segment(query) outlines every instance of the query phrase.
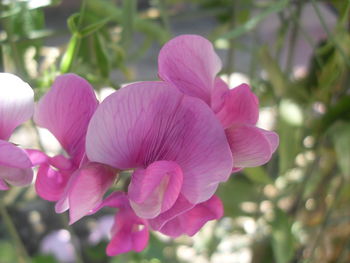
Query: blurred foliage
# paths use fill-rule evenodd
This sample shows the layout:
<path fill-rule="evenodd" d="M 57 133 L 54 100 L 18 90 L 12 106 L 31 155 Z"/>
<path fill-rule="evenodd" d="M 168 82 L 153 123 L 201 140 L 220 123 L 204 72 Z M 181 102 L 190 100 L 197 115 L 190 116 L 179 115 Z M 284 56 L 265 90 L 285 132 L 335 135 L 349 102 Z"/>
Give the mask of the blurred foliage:
<path fill-rule="evenodd" d="M 285 0 L 248 1 L 216 0 L 160 0 L 154 1 L 118 0 L 82 0 L 79 10 L 71 10 L 65 30 L 46 27 L 46 10 L 60 7 L 61 1 L 47 1 L 39 6 L 37 1 L 18 1 L 2 1 L 0 19 L 1 66 L 3 70 L 19 74 L 36 89 L 36 96 L 40 97 L 57 75 L 66 72 L 75 72 L 88 79 L 97 90 L 107 86 L 118 88 L 123 83 L 115 80 L 115 75 L 126 81 L 139 80 L 132 67 L 157 43 L 157 50 L 172 36 L 173 22 L 184 20 L 188 23 L 200 23 L 207 19 L 215 20 L 215 26 L 208 36 L 225 56 L 223 73 L 230 74 L 238 68 L 237 51 L 251 56 L 247 74 L 252 88 L 259 96 L 262 108 L 267 109 L 280 137 L 280 145 L 278 151 L 266 166 L 255 168 L 248 168 L 234 175 L 224 184 L 220 186 L 218 194 L 223 199 L 226 217 L 217 223 L 212 223 L 192 239 L 184 237 L 172 240 L 153 234 L 148 248 L 141 253 L 130 253 L 112 258 L 105 256 L 105 240 L 96 245 L 88 245 L 87 237 L 92 219 L 84 219 L 73 226 L 71 234 L 79 239 L 77 250 L 84 262 L 152 262 L 219 262 L 290 263 L 294 262 L 345 263 L 350 262 L 350 105 L 350 22 L 349 18 L 350 0 L 319 1 Z M 32 188 L 19 190 L 13 187 L 3 198 L 26 246 L 33 262 L 57 262 L 53 256 L 40 254 L 39 242 L 49 231 L 66 227 L 60 219 L 51 219 L 54 215 L 52 205 L 43 203 L 34 196 Z M 1 218 L 0 233 L 0 263 L 16 262 L 16 252 Z M 301 50 L 296 49 L 298 36 L 312 48 L 312 56 L 308 60 L 301 76 L 296 74 L 293 62 L 294 58 Z M 326 37 L 315 40 L 304 25 L 301 16 L 306 6 L 314 12 L 318 24 Z M 278 24 L 271 42 L 264 42 L 258 34 L 261 24 L 271 17 L 277 18 Z M 337 20 L 334 28 L 329 28 L 321 10 L 321 6 L 332 11 Z M 63 45 L 49 46 L 46 41 L 58 36 L 68 40 Z M 31 220 L 36 216 L 30 212 L 35 208 L 41 219 Z M 281 59 L 284 51 L 286 55 L 286 62 Z M 239 256 L 248 254 L 244 259 Z"/>

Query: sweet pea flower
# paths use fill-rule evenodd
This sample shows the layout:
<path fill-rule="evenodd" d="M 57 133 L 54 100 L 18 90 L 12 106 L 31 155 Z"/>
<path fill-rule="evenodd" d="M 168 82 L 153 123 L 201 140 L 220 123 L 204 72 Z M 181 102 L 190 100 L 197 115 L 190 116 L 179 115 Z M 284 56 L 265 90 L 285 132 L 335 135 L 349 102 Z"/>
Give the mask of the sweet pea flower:
<path fill-rule="evenodd" d="M 214 194 L 220 182 L 226 181 L 229 177 L 232 169 L 232 155 L 223 129 L 219 121 L 209 107 L 199 99 L 184 95 L 164 82 L 139 82 L 127 86 L 107 97 L 99 106 L 90 121 L 86 137 L 86 151 L 87 157 L 91 162 L 104 164 L 119 171 L 126 170 L 133 170 L 127 193 L 116 192 L 102 202 L 99 207 L 108 206 L 118 208 L 112 233 L 112 239 L 107 249 L 107 254 L 114 255 L 131 250 L 139 251 L 143 249 L 147 243 L 148 237 L 148 229 L 156 230 L 173 237 L 177 237 L 182 234 L 193 235 L 209 220 L 221 218 L 223 211 L 221 201 Z M 85 207 L 85 211 L 81 211 L 81 216 L 91 212 L 91 207 Z"/>
<path fill-rule="evenodd" d="M 8 190 L 8 184 L 16 186 L 22 186 L 30 184 L 33 177 L 32 164 L 27 154 L 24 150 L 9 142 L 8 141 L 14 129 L 24 122 L 30 119 L 33 114 L 34 108 L 34 94 L 32 88 L 18 77 L 9 73 L 0 73 L 0 81 L 1 85 L 0 94 L 0 190 Z"/>
<path fill-rule="evenodd" d="M 247 84 L 242 84 L 231 90 L 224 81 L 220 79 L 217 75 L 221 68 L 221 62 L 212 45 L 207 39 L 197 35 L 181 35 L 171 40 L 163 46 L 158 57 L 159 73 L 159 77 L 163 80 L 172 84 L 172 86 L 185 94 L 201 99 L 211 107 L 224 128 L 232 153 L 234 165 L 233 171 L 237 171 L 247 167 L 252 167 L 262 165 L 269 161 L 273 153 L 277 148 L 279 140 L 278 135 L 274 132 L 264 130 L 256 127 L 259 114 L 259 103 L 257 98 L 251 91 Z"/>
<path fill-rule="evenodd" d="M 63 212 L 71 206 L 78 208 L 72 210 L 71 216 L 74 216 L 84 205 L 95 206 L 100 202 L 101 195 L 88 192 L 92 195 L 86 196 L 83 192 L 75 191 L 77 196 L 71 196 L 71 192 L 78 186 L 83 187 L 87 190 L 92 188 L 96 191 L 106 191 L 114 181 L 116 176 L 114 170 L 104 165 L 89 162 L 85 155 L 85 140 L 88 124 L 98 105 L 94 91 L 90 84 L 82 78 L 74 74 L 65 74 L 56 78 L 51 89 L 42 97 L 36 106 L 34 116 L 34 120 L 37 125 L 47 129 L 55 136 L 62 146 L 65 151 L 66 155 L 61 154 L 53 157 L 49 157 L 43 152 L 36 150 L 28 150 L 32 161 L 34 165 L 39 165 L 35 186 L 37 192 L 39 196 L 46 200 L 52 201 L 56 201 L 56 212 Z M 101 175 L 96 177 L 95 174 Z"/>

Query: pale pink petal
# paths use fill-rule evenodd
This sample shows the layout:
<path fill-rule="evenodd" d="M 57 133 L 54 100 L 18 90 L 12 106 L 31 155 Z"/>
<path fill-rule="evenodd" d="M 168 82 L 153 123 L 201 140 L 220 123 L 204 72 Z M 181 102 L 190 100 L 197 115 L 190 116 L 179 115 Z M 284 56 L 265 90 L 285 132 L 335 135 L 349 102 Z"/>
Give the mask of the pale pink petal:
<path fill-rule="evenodd" d="M 41 164 L 46 163 L 49 161 L 50 157 L 48 156 L 43 152 L 39 150 L 33 149 L 27 149 L 24 151 L 26 151 L 34 167 Z"/>
<path fill-rule="evenodd" d="M 212 44 L 206 39 L 197 35 L 181 35 L 171 40 L 164 45 L 159 54 L 158 60 L 159 76 L 162 80 L 172 83 L 177 89 L 186 94 L 201 99 L 210 105 L 211 94 L 214 84 L 214 80 L 221 67 L 221 63 L 220 59 L 215 52 Z"/>
<path fill-rule="evenodd" d="M 18 186 L 22 186 L 27 185 L 31 183 L 33 178 L 32 164 L 26 152 L 20 148 L 6 141 L 0 140 L 0 179 L 4 180 L 8 183 L 12 185 Z"/>
<path fill-rule="evenodd" d="M 194 207 L 195 205 L 189 202 L 188 201 L 182 194 L 180 194 L 174 205 L 168 210 L 162 213 L 158 216 L 156 218 L 150 219 L 148 221 L 153 230 L 160 230 L 166 223 L 167 222 L 171 220 L 177 216 L 183 213 L 184 213 Z"/>
<path fill-rule="evenodd" d="M 9 188 L 5 181 L 0 178 L 0 190 L 8 190 Z"/>
<path fill-rule="evenodd" d="M 97 212 L 101 209 L 105 207 L 120 208 L 130 207 L 129 202 L 127 195 L 123 192 L 117 191 L 119 192 L 114 192 L 107 197 L 93 209 L 88 213 L 89 215 L 93 214 Z"/>
<path fill-rule="evenodd" d="M 61 197 L 67 184 L 68 179 L 71 175 L 71 171 L 60 171 L 53 169 L 49 164 L 45 163 L 41 164 L 38 170 L 37 177 L 35 183 L 35 188 L 38 195 L 42 198 L 49 201 L 58 201 Z"/>
<path fill-rule="evenodd" d="M 247 167 L 251 167 L 263 165 L 269 161 L 278 144 L 278 136 L 276 133 L 263 130 L 254 126 L 243 125 L 238 127 L 233 126 L 226 130 L 227 139 L 230 145 L 234 161 L 234 167 L 240 168 Z"/>
<path fill-rule="evenodd" d="M 255 125 L 258 119 L 259 115 L 259 104 L 258 99 L 254 93 L 252 92 L 247 84 L 243 84 L 233 89 L 228 91 L 221 96 L 222 102 L 222 106 L 220 110 L 216 114 L 219 119 L 225 128 L 227 128 L 234 124 L 250 124 Z"/>
<path fill-rule="evenodd" d="M 112 238 L 110 242 L 107 247 L 106 251 L 108 256 L 114 256 L 131 251 L 141 252 L 147 245 L 149 237 L 149 234 L 146 221 L 139 218 L 135 215 L 130 207 L 126 208 L 123 208 L 118 211 L 115 217 L 115 222 L 112 228 Z"/>
<path fill-rule="evenodd" d="M 139 169 L 134 172 L 131 179 L 128 190 L 128 195 L 131 206 L 137 215 L 142 218 L 153 218 L 157 216 L 161 213 L 171 208 L 179 196 L 183 180 L 183 176 L 181 168 L 174 162 L 166 161 L 157 161 L 148 166 L 146 169 Z"/>
<path fill-rule="evenodd" d="M 221 78 L 217 77 L 216 79 L 215 77 L 214 87 L 211 96 L 211 107 L 214 112 L 215 113 L 219 112 L 219 111 L 223 106 L 224 101 L 224 97 L 227 92 L 229 92 L 229 88 L 227 84 Z"/>
<path fill-rule="evenodd" d="M 220 219 L 223 215 L 223 206 L 221 200 L 215 195 L 207 201 L 196 205 L 196 206 L 184 213 L 179 215 L 166 223 L 159 231 L 164 234 L 173 237 L 177 237 L 183 234 L 187 235 L 192 236 L 198 232 L 203 226 L 207 222 L 211 220 Z"/>
<path fill-rule="evenodd" d="M 0 81 L 1 85 L 0 92 L 0 139 L 4 140 L 8 140 L 10 136 L 13 131 L 17 126 L 31 118 L 33 114 L 34 110 L 34 94 L 32 88 L 28 84 L 24 82 L 18 77 L 12 74 L 8 73 L 0 73 Z"/>
<path fill-rule="evenodd" d="M 228 179 L 232 168 L 232 157 L 223 128 L 210 108 L 199 99 L 183 95 L 163 82 L 140 82 L 128 86 L 112 94 L 101 103 L 90 122 L 87 135 L 86 154 L 91 161 L 104 163 L 119 169 L 145 168 L 153 162 L 163 160 L 176 162 L 182 169 L 184 178 L 182 192 L 191 203 L 197 203 L 207 200 L 215 191 L 219 183 Z"/>
<path fill-rule="evenodd" d="M 88 212 L 97 206 L 101 202 L 103 197 L 106 192 L 114 182 L 116 178 L 116 171 L 108 166 L 96 163 L 90 163 L 76 171 L 78 175 L 70 186 L 68 190 L 68 198 L 70 214 L 70 224 L 72 224 L 84 216 L 88 214 Z"/>
<path fill-rule="evenodd" d="M 57 77 L 52 87 L 47 94 L 42 97 L 39 102 L 35 111 L 34 118 L 35 122 L 40 126 L 48 129 L 58 140 L 70 156 L 74 158 L 79 163 L 84 153 L 85 135 L 89 121 L 98 104 L 97 100 L 92 87 L 85 79 L 73 74 L 66 74 Z"/>

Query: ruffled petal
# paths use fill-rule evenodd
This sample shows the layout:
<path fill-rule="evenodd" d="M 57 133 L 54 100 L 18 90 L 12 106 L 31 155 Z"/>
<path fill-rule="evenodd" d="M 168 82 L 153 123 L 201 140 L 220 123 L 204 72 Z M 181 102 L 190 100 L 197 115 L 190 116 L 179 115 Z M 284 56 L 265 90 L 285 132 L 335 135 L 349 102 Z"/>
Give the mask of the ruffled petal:
<path fill-rule="evenodd" d="M 182 214 L 194 207 L 195 205 L 191 203 L 181 194 L 180 194 L 174 205 L 168 210 L 162 213 L 158 216 L 156 218 L 150 219 L 148 221 L 153 230 L 160 230 L 167 222 L 172 220 L 173 219 L 177 216 Z"/>
<path fill-rule="evenodd" d="M 78 165 L 84 153 L 85 138 L 87 127 L 91 117 L 97 107 L 98 103 L 92 87 L 85 79 L 73 74 L 66 74 L 57 77 L 52 87 L 48 93 L 40 99 L 34 114 L 34 121 L 40 126 L 48 129 L 56 137 L 68 154 L 74 158 Z"/>
<path fill-rule="evenodd" d="M 77 221 L 84 216 L 88 214 L 88 212 L 97 206 L 101 202 L 104 195 L 112 184 L 113 184 L 116 178 L 116 171 L 108 166 L 96 163 L 90 163 L 76 171 L 77 176 L 72 177 L 72 183 L 68 184 L 66 188 L 68 201 L 69 205 L 70 214 L 70 225 Z"/>
<path fill-rule="evenodd" d="M 198 232 L 203 226 L 207 222 L 211 220 L 220 219 L 223 215 L 223 205 L 221 201 L 218 197 L 214 195 L 208 201 L 198 204 L 194 207 L 188 211 L 184 213 L 179 215 L 166 223 L 159 231 L 164 234 L 173 237 L 177 237 L 183 234 L 187 235 L 192 236 Z"/>
<path fill-rule="evenodd" d="M 42 198 L 49 201 L 58 201 L 61 197 L 64 192 L 64 190 L 71 175 L 72 171 L 59 171 L 52 168 L 48 163 L 44 163 L 40 165 L 37 173 L 37 177 L 35 183 L 35 188 L 38 195 Z"/>
<path fill-rule="evenodd" d="M 17 126 L 31 118 L 33 114 L 34 110 L 34 94 L 32 88 L 28 84 L 24 82 L 18 77 L 12 74 L 8 73 L 0 73 L 0 81 L 1 85 L 0 96 L 0 139 L 4 140 L 8 140 L 10 136 L 13 131 Z"/>
<path fill-rule="evenodd" d="M 144 168 L 156 161 L 164 160 L 176 162 L 182 169 L 184 178 L 182 192 L 191 203 L 197 203 L 207 200 L 215 191 L 219 182 L 227 180 L 232 169 L 232 157 L 223 128 L 210 108 L 201 101 L 192 97 L 185 96 L 163 82 L 141 82 L 127 86 L 111 95 L 103 101 L 96 111 L 90 122 L 87 135 L 86 154 L 91 161 L 103 163 L 122 170 L 136 168 Z"/>
<path fill-rule="evenodd" d="M 263 130 L 254 126 L 242 125 L 243 126 L 232 127 L 226 130 L 227 139 L 230 145 L 234 161 L 234 167 L 240 168 L 249 167 L 259 166 L 267 163 L 270 159 L 273 153 L 276 149 L 278 145 L 278 136 L 276 133 Z"/>
<path fill-rule="evenodd" d="M 107 247 L 106 251 L 108 256 L 114 256 L 131 251 L 141 252 L 147 245 L 149 238 L 149 234 L 146 221 L 140 218 L 135 215 L 130 207 L 126 208 L 123 208 L 118 211 L 115 217 L 115 222 L 112 228 L 112 238 L 110 242 Z"/>
<path fill-rule="evenodd" d="M 259 104 L 258 99 L 254 93 L 252 92 L 247 84 L 243 84 L 233 89 L 228 91 L 221 96 L 222 105 L 220 110 L 216 114 L 219 119 L 224 127 L 227 128 L 234 124 L 250 124 L 255 125 L 258 119 L 259 115 Z M 218 101 L 215 104 L 220 104 Z M 216 100 L 219 100 L 217 97 Z"/>
<path fill-rule="evenodd" d="M 183 176 L 181 168 L 174 162 L 164 161 L 157 161 L 148 166 L 146 169 L 142 169 L 136 170 L 132 176 L 128 191 L 128 195 L 131 206 L 137 215 L 142 218 L 153 218 L 157 216 L 161 213 L 171 208 L 179 196 L 183 180 Z"/>
<path fill-rule="evenodd" d="M 215 52 L 213 46 L 209 40 L 197 35 L 181 35 L 171 40 L 164 45 L 159 54 L 158 61 L 159 73 L 159 77 L 163 80 L 171 83 L 182 92 L 188 95 L 202 99 L 204 101 L 209 105 L 210 105 L 211 92 L 214 85 L 214 80 L 221 67 L 221 63 L 220 59 Z"/>
<path fill-rule="evenodd" d="M 26 152 L 20 148 L 6 141 L 0 140 L 0 179 L 4 180 L 8 183 L 15 186 L 22 186 L 27 185 L 31 183 L 33 178 L 32 164 Z"/>

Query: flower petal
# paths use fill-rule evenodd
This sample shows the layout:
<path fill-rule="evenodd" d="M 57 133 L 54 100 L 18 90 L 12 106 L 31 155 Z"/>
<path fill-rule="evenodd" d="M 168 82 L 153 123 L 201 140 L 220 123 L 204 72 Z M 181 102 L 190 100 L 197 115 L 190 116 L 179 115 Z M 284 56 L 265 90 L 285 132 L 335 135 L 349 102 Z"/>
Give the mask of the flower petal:
<path fill-rule="evenodd" d="M 33 178 L 32 164 L 26 152 L 20 148 L 6 141 L 0 140 L 0 179 L 4 180 L 8 183 L 12 185 L 18 186 L 22 186 L 27 185 L 31 183 Z"/>
<path fill-rule="evenodd" d="M 37 177 L 35 183 L 35 188 L 38 195 L 42 198 L 49 201 L 58 201 L 61 197 L 67 184 L 68 180 L 71 175 L 71 171 L 60 171 L 53 169 L 48 163 L 44 163 L 40 165 L 37 173 Z"/>
<path fill-rule="evenodd" d="M 174 205 L 168 210 L 162 213 L 158 216 L 156 218 L 150 219 L 148 221 L 153 230 L 160 230 L 166 223 L 167 222 L 171 220 L 177 216 L 183 213 L 184 213 L 194 207 L 195 205 L 189 202 L 188 201 L 182 194 L 180 194 Z"/>
<path fill-rule="evenodd" d="M 198 204 L 194 207 L 188 211 L 182 214 L 167 222 L 159 231 L 164 234 L 173 237 L 177 237 L 183 234 L 187 235 L 192 236 L 198 232 L 203 226 L 207 221 L 218 219 L 223 216 L 223 205 L 221 201 L 218 197 L 214 195 L 208 201 Z"/>
<path fill-rule="evenodd" d="M 247 84 L 243 84 L 233 89 L 228 91 L 221 96 L 222 106 L 220 110 L 216 114 L 219 119 L 225 128 L 227 128 L 234 124 L 250 124 L 255 125 L 258 119 L 259 115 L 259 104 L 258 99 L 254 93 L 252 92 Z M 215 102 L 218 104 L 220 102 Z"/>
<path fill-rule="evenodd" d="M 8 73 L 0 73 L 0 81 L 1 85 L 0 98 L 0 139 L 4 140 L 8 140 L 10 136 L 13 131 L 17 126 L 31 118 L 33 114 L 34 110 L 34 94 L 32 88 L 28 84 L 24 82 L 18 77 L 12 74 Z"/>
<path fill-rule="evenodd" d="M 157 161 L 148 166 L 146 169 L 142 169 L 136 170 L 132 176 L 128 191 L 128 195 L 131 206 L 137 215 L 142 218 L 153 218 L 157 216 L 161 213 L 171 208 L 177 199 L 180 192 L 183 180 L 183 176 L 181 168 L 174 162 L 164 161 Z"/>
<path fill-rule="evenodd" d="M 231 148 L 234 161 L 234 166 L 238 168 L 259 166 L 264 164 L 269 161 L 273 153 L 276 149 L 278 144 L 278 136 L 276 133 L 263 130 L 254 126 L 247 125 L 237 126 L 238 127 L 233 126 L 226 130 L 227 138 Z"/>
<path fill-rule="evenodd" d="M 192 97 L 185 96 L 163 82 L 141 82 L 127 86 L 111 95 L 103 101 L 96 111 L 90 122 L 87 134 L 86 154 L 91 161 L 103 163 L 122 170 L 136 168 L 144 168 L 153 162 L 163 160 L 176 162 L 182 169 L 184 178 L 182 192 L 191 203 L 197 203 L 207 200 L 215 191 L 219 182 L 227 180 L 232 169 L 232 157 L 223 128 L 210 108 L 200 100 Z"/>
<path fill-rule="evenodd" d="M 115 170 L 105 165 L 100 164 L 96 163 L 90 163 L 76 171 L 77 175 L 67 189 L 68 193 L 68 198 L 70 213 L 70 225 L 77 221 L 84 216 L 88 214 L 88 212 L 97 206 L 102 200 L 103 196 L 109 188 L 114 182 L 116 178 L 116 174 Z"/>
<path fill-rule="evenodd" d="M 214 85 L 214 80 L 221 67 L 221 63 L 220 59 L 215 52 L 212 44 L 206 39 L 197 35 L 181 35 L 171 40 L 164 45 L 159 54 L 158 61 L 159 75 L 162 80 L 172 83 L 175 87 L 185 94 L 202 99 L 205 102 L 210 105 L 211 92 Z"/>
<path fill-rule="evenodd" d="M 141 252 L 147 245 L 149 237 L 149 234 L 146 221 L 140 218 L 135 215 L 130 207 L 126 208 L 123 208 L 118 211 L 115 217 L 115 222 L 112 228 L 112 233 L 113 237 L 107 247 L 106 251 L 108 256 L 114 256 L 131 251 Z"/>
<path fill-rule="evenodd" d="M 73 74 L 66 74 L 61 76 L 57 77 L 50 91 L 40 99 L 35 112 L 34 117 L 35 122 L 40 126 L 48 129 L 58 140 L 70 156 L 74 157 L 78 165 L 84 153 L 84 149 L 86 130 L 91 117 L 97 107 L 98 103 L 92 87 L 85 79 Z"/>

